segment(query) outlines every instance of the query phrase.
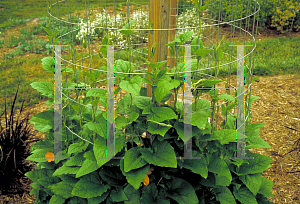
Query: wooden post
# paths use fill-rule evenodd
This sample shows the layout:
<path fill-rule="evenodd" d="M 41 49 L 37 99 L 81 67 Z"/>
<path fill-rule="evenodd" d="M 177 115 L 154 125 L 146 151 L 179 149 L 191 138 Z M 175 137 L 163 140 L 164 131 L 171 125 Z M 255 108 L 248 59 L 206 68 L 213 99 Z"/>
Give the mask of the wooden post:
<path fill-rule="evenodd" d="M 150 0 L 149 3 L 149 27 L 153 21 L 153 29 L 165 29 L 176 28 L 176 14 L 177 0 Z M 175 65 L 175 59 L 167 58 L 171 56 L 167 44 L 175 39 L 176 30 L 155 30 L 154 33 L 154 42 L 153 41 L 152 36 L 149 30 L 148 37 L 148 60 L 151 61 L 150 54 L 151 49 L 153 44 L 156 41 L 156 52 L 154 56 L 155 63 L 164 60 L 168 60 L 168 63 L 161 67 L 160 70 L 168 66 L 172 69 Z M 152 90 L 150 86 L 151 85 L 147 85 L 147 95 L 149 98 L 152 94 Z M 152 72 L 152 70 L 148 65 L 148 72 Z M 170 101 L 174 101 L 174 96 L 173 94 Z M 154 5 L 153 2 L 154 1 Z"/>
<path fill-rule="evenodd" d="M 176 27 L 176 14 L 177 0 L 149 0 L 149 27 L 153 22 L 153 29 L 168 29 Z M 161 67 L 160 70 L 168 66 L 170 66 L 169 70 L 175 66 L 175 59 L 169 59 L 170 53 L 167 44 L 175 39 L 176 30 L 154 30 L 154 42 L 152 38 L 153 34 L 152 36 L 149 30 L 148 35 L 148 60 L 151 61 L 150 54 L 153 43 L 156 42 L 156 52 L 154 56 L 154 62 L 165 61 L 163 60 L 168 60 L 167 64 Z M 152 94 L 151 86 L 147 83 L 147 95 L 149 98 Z M 146 137 L 150 139 L 150 134 L 146 131 Z M 152 72 L 152 70 L 148 65 L 148 73 Z M 171 101 L 174 101 L 174 93 L 171 98 Z M 150 81 L 149 77 L 148 78 Z"/>

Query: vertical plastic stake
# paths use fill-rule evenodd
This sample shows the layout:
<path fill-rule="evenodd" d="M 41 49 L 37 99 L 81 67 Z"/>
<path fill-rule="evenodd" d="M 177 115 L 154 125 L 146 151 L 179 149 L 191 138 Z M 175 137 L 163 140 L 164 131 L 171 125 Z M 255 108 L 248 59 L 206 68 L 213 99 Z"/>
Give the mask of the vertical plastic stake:
<path fill-rule="evenodd" d="M 107 157 L 98 157 L 98 159 L 123 159 L 123 157 L 115 157 L 115 152 L 114 139 L 115 135 L 114 110 L 114 46 L 112 45 L 108 45 L 107 60 Z"/>
<path fill-rule="evenodd" d="M 244 87 L 244 62 L 243 58 L 244 54 L 244 46 L 253 46 L 251 45 L 229 45 L 232 46 L 237 46 L 237 58 L 239 59 L 237 63 L 237 153 L 236 157 L 227 157 L 230 159 L 255 159 L 252 157 L 245 157 L 245 147 L 246 143 L 245 138 L 245 126 L 244 105 L 244 92 L 245 94 Z"/>
<path fill-rule="evenodd" d="M 55 65 L 54 84 L 54 95 L 55 99 L 54 104 L 54 153 L 55 159 L 70 159 L 70 157 L 62 157 L 62 102 L 61 75 L 61 46 L 64 46 L 62 45 L 54 45 L 55 47 Z"/>
<path fill-rule="evenodd" d="M 201 157 L 193 157 L 192 154 L 192 105 L 191 84 L 191 45 L 186 44 L 185 47 L 185 82 L 184 103 L 184 157 L 176 157 L 176 159 L 201 159 Z"/>

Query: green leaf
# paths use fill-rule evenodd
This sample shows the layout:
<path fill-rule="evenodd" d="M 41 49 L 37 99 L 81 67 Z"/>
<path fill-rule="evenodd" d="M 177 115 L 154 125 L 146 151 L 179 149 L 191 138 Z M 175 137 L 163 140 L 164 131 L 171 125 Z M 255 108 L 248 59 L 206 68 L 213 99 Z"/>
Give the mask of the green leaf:
<path fill-rule="evenodd" d="M 240 176 L 241 175 L 246 175 L 250 174 L 263 173 L 264 170 L 268 169 L 270 164 L 273 160 L 273 159 L 267 156 L 256 153 L 253 153 L 248 150 L 245 151 L 247 152 L 245 156 L 248 157 L 254 157 L 254 159 L 249 159 L 249 164 L 245 163 L 243 163 L 237 171 L 236 174 Z"/>
<path fill-rule="evenodd" d="M 100 52 L 105 56 L 107 55 L 107 46 L 101 46 L 100 48 Z M 105 35 L 102 41 L 102 44 L 100 45 L 108 45 L 108 40 L 106 36 Z"/>
<path fill-rule="evenodd" d="M 58 195 L 66 199 L 74 196 L 71 193 L 74 187 L 74 185 L 67 183 L 64 181 L 61 182 L 53 185 L 50 188 L 54 194 Z"/>
<path fill-rule="evenodd" d="M 46 188 L 48 188 L 48 186 L 55 184 L 60 182 L 60 179 L 58 177 L 52 176 L 46 176 L 48 177 L 43 177 L 39 179 L 38 180 L 39 183 Z"/>
<path fill-rule="evenodd" d="M 97 172 L 93 172 L 93 173 L 86 175 L 79 180 L 72 191 L 72 195 L 77 196 L 83 198 L 90 198 L 100 196 L 109 189 L 110 189 L 110 185 L 106 184 L 107 185 L 101 184 L 101 181 Z"/>
<path fill-rule="evenodd" d="M 248 137 L 247 140 L 247 142 L 250 144 L 245 147 L 246 149 L 259 148 L 272 148 L 268 143 L 261 138 L 257 137 Z"/>
<path fill-rule="evenodd" d="M 150 168 L 150 165 L 148 164 L 138 169 L 134 169 L 128 172 L 125 172 L 124 169 L 124 160 L 121 160 L 120 163 L 120 168 L 124 176 L 126 176 L 126 178 L 129 184 L 131 184 L 134 188 L 135 189 L 139 189 L 140 186 L 142 181 L 144 180 L 146 175 L 148 172 Z M 127 194 L 125 190 L 125 194 L 130 200 L 128 201 L 131 201 L 130 197 Z"/>
<path fill-rule="evenodd" d="M 222 145 L 227 144 L 229 144 L 229 142 L 236 142 L 236 130 L 230 129 L 222 129 L 217 131 L 216 131 L 211 135 L 210 139 L 213 140 L 219 140 Z"/>
<path fill-rule="evenodd" d="M 162 98 L 163 99 L 159 102 L 164 103 L 168 100 L 169 100 L 173 93 L 174 92 L 169 92 Z"/>
<path fill-rule="evenodd" d="M 119 167 L 115 166 L 107 167 L 105 166 L 99 173 L 100 177 L 106 182 L 110 185 L 116 187 L 116 188 L 124 186 L 125 183 L 127 183 L 126 179 L 120 170 Z M 119 200 L 118 202 L 120 202 Z"/>
<path fill-rule="evenodd" d="M 80 167 L 82 166 L 85 159 L 84 156 L 84 152 L 79 152 L 81 153 L 74 154 L 76 155 L 72 157 L 63 165 L 67 167 L 72 166 L 76 166 Z M 85 143 L 88 144 L 85 146 L 88 146 L 89 143 Z M 76 144 L 78 143 L 73 143 Z"/>
<path fill-rule="evenodd" d="M 138 96 L 140 95 L 140 91 L 142 83 L 142 78 L 140 76 L 136 76 L 134 77 L 129 81 L 131 82 L 127 81 L 124 81 L 126 80 L 121 81 L 120 86 L 122 90 L 123 88 L 123 90 Z"/>
<path fill-rule="evenodd" d="M 88 122 L 87 125 L 88 128 L 92 131 L 96 133 L 105 139 L 106 139 L 107 135 L 107 121 L 102 117 L 101 117 L 98 119 L 99 123 Z"/>
<path fill-rule="evenodd" d="M 199 129 L 204 130 L 206 126 L 207 122 L 208 124 L 207 118 L 210 116 L 204 111 L 201 112 L 200 111 L 192 113 L 192 124 L 193 126 L 197 126 Z"/>
<path fill-rule="evenodd" d="M 172 127 L 172 125 L 168 125 L 163 123 L 159 123 L 155 121 L 149 120 L 147 120 L 151 122 L 148 125 L 148 129 L 146 130 L 152 134 L 158 134 L 162 136 L 164 136 L 168 130 Z"/>
<path fill-rule="evenodd" d="M 33 151 L 32 150 L 32 155 L 30 155 L 30 156 L 26 158 L 26 160 L 38 162 L 47 162 L 46 158 L 45 157 L 46 153 L 49 152 L 53 152 L 53 146 L 52 148 L 46 149 L 37 149 Z"/>
<path fill-rule="evenodd" d="M 257 173 L 258 174 L 243 175 L 239 177 L 239 178 L 253 194 L 255 196 L 256 196 L 262 184 L 262 178 L 261 174 Z"/>
<path fill-rule="evenodd" d="M 96 97 L 105 98 L 107 94 L 107 91 L 105 90 L 88 90 L 87 93 L 86 97 L 92 97 L 90 96 Z"/>
<path fill-rule="evenodd" d="M 115 68 L 115 72 L 119 72 L 128 73 L 130 72 L 129 62 L 127 61 L 126 61 L 119 59 L 120 60 L 116 60 L 115 63 L 116 63 Z M 124 79 L 126 76 L 126 74 L 123 74 L 115 73 L 115 76 L 121 79 Z"/>
<path fill-rule="evenodd" d="M 150 152 L 149 150 L 144 148 L 141 150 L 144 160 L 150 164 L 151 164 L 163 167 L 169 167 L 176 168 L 177 166 L 177 162 L 175 153 L 173 147 L 166 141 L 161 141 L 155 140 L 153 143 L 154 151 L 155 153 Z"/>
<path fill-rule="evenodd" d="M 156 89 L 154 90 L 155 98 L 157 102 L 161 102 L 161 101 L 171 89 L 177 88 L 180 84 L 180 81 L 178 80 L 171 80 L 170 82 L 166 80 L 162 80 L 158 82 L 157 85 Z"/>
<path fill-rule="evenodd" d="M 57 195 L 53 195 L 50 200 L 49 203 L 50 204 L 64 204 L 66 199 L 61 196 Z"/>
<path fill-rule="evenodd" d="M 164 65 L 167 61 L 168 60 L 163 61 L 154 63 L 146 61 L 147 64 L 153 69 L 158 69 Z M 164 76 L 163 75 L 162 76 L 163 71 L 160 75 L 161 75 L 160 77 Z M 167 67 L 165 68 L 162 70 L 167 69 Z"/>
<path fill-rule="evenodd" d="M 226 176 L 231 182 L 232 178 L 229 168 L 228 167 L 228 166 L 224 160 L 219 157 L 218 157 L 211 155 L 207 155 L 209 163 L 208 167 L 208 171 L 219 174 L 220 175 Z"/>
<path fill-rule="evenodd" d="M 125 194 L 124 191 L 124 189 L 120 188 L 116 189 L 118 190 L 112 190 L 110 194 L 110 196 L 114 202 L 119 202 L 128 201 L 128 199 Z"/>
<path fill-rule="evenodd" d="M 216 180 L 216 183 L 215 184 L 219 186 L 229 186 L 231 184 L 231 180 L 230 180 L 225 176 L 216 174 L 215 176 Z"/>
<path fill-rule="evenodd" d="M 151 113 L 151 114 L 148 115 L 148 119 L 151 120 L 158 122 L 161 122 L 166 120 L 175 119 L 177 118 L 177 116 L 173 110 L 167 107 L 153 107 L 150 109 Z"/>
<path fill-rule="evenodd" d="M 125 35 L 130 35 L 134 32 L 131 30 L 120 30 L 121 33 Z"/>
<path fill-rule="evenodd" d="M 158 75 L 157 73 L 157 79 L 156 77 L 157 80 L 164 76 L 168 70 L 168 67 L 165 68 L 159 71 Z"/>
<path fill-rule="evenodd" d="M 83 146 L 83 142 L 78 142 L 80 143 L 74 143 L 69 146 L 68 150 L 68 154 L 76 153 L 83 152 L 86 150 L 89 144 L 89 143 L 86 142 Z"/>
<path fill-rule="evenodd" d="M 196 55 L 200 57 L 204 57 L 205 56 L 212 51 L 209 49 L 200 48 L 196 51 Z"/>
<path fill-rule="evenodd" d="M 45 169 L 46 168 L 32 171 L 25 173 L 25 176 L 29 178 L 31 180 L 35 182 L 38 182 L 39 179 L 43 177 L 48 177 L 52 176 L 52 175 L 54 171 L 55 170 Z"/>
<path fill-rule="evenodd" d="M 200 154 L 200 153 L 196 151 L 192 151 L 193 155 L 193 157 L 201 157 L 201 159 L 184 159 L 178 160 L 178 165 L 183 167 L 187 169 L 189 169 L 194 173 L 201 175 L 202 177 L 206 179 L 208 176 L 208 170 L 206 161 L 205 157 Z"/>
<path fill-rule="evenodd" d="M 193 31 L 190 31 L 185 33 L 180 35 L 179 37 L 181 42 L 179 43 L 183 44 L 192 37 L 193 33 Z"/>
<path fill-rule="evenodd" d="M 42 62 L 42 66 L 48 73 L 53 74 L 53 70 L 54 71 L 52 66 L 54 65 L 54 58 L 52 57 L 45 57 L 41 60 Z"/>
<path fill-rule="evenodd" d="M 131 171 L 131 170 L 140 168 L 147 164 L 143 158 L 139 147 L 136 147 L 132 148 L 125 153 L 124 160 L 124 171 L 127 172 Z"/>
<path fill-rule="evenodd" d="M 102 159 L 101 157 L 107 157 L 106 154 L 107 145 L 106 144 L 106 139 L 105 139 L 101 137 L 97 138 L 96 139 L 96 140 L 94 144 L 93 149 L 95 157 L 95 158 L 97 162 L 98 167 L 100 167 L 109 161 L 111 158 L 106 159 Z M 100 159 L 99 158 L 100 156 Z"/>
<path fill-rule="evenodd" d="M 180 38 L 176 38 L 170 43 L 165 45 L 172 46 L 177 42 L 177 43 L 181 43 L 181 42 Z"/>
<path fill-rule="evenodd" d="M 90 80 L 94 81 L 95 80 L 95 76 L 91 73 L 83 71 Z"/>
<path fill-rule="evenodd" d="M 224 54 L 223 53 L 222 49 L 218 49 L 217 54 L 217 59 L 220 60 L 222 59 Z"/>
<path fill-rule="evenodd" d="M 165 192 L 167 196 L 175 200 L 180 204 L 187 204 L 187 203 L 191 204 L 195 204 L 199 203 L 199 201 L 196 194 L 194 189 L 193 189 L 192 185 L 183 179 L 179 178 L 174 179 L 172 176 L 172 179 L 166 181 L 166 184 L 169 188 Z"/>
<path fill-rule="evenodd" d="M 184 123 L 182 122 L 176 121 L 174 125 L 174 129 L 175 128 L 177 133 L 182 140 L 185 141 L 184 136 Z M 196 135 L 200 132 L 199 128 L 195 126 L 192 126 L 192 137 Z"/>
<path fill-rule="evenodd" d="M 64 166 L 64 165 L 62 166 L 57 169 L 56 170 L 53 174 L 53 176 L 59 176 L 65 174 L 75 174 L 79 171 L 80 167 L 74 167 Z"/>
<path fill-rule="evenodd" d="M 255 197 L 248 188 L 244 187 L 242 187 L 238 190 L 234 189 L 236 190 L 233 191 L 235 198 L 241 202 L 241 203 L 254 204 L 258 204 Z"/>
<path fill-rule="evenodd" d="M 216 193 L 215 192 L 218 202 L 219 200 L 221 204 L 236 204 L 235 198 L 234 197 L 231 192 L 228 188 L 229 187 L 221 186 L 219 188 L 215 188 L 214 190 Z"/>
<path fill-rule="evenodd" d="M 140 194 L 139 190 L 135 189 L 132 185 L 128 184 L 124 189 L 124 192 L 126 196 L 129 200 L 124 201 L 124 204 L 138 204 L 142 203 L 140 201 Z M 148 168 L 147 171 L 149 170 Z"/>
<path fill-rule="evenodd" d="M 50 98 L 54 98 L 54 87 L 53 83 L 49 82 L 33 82 L 30 84 L 33 89 L 35 89 L 41 93 L 41 94 Z"/>
<path fill-rule="evenodd" d="M 220 99 L 225 99 L 231 101 L 235 101 L 235 98 L 233 96 L 226 94 L 221 94 L 221 95 L 217 97 Z"/>
<path fill-rule="evenodd" d="M 147 204 L 145 203 L 149 204 L 153 204 L 157 203 L 158 201 L 156 202 L 156 199 L 158 195 L 158 191 L 156 185 L 153 183 L 152 183 L 144 189 L 146 190 L 142 192 L 144 193 L 143 194 L 141 198 L 141 202 Z M 161 203 L 160 201 L 159 203 Z"/>
<path fill-rule="evenodd" d="M 262 178 L 262 183 L 260 188 L 258 192 L 258 193 L 262 194 L 266 197 L 270 197 L 269 196 L 273 198 L 274 198 L 274 196 L 271 192 L 273 184 L 273 181 L 270 180 L 265 178 Z"/>
<path fill-rule="evenodd" d="M 144 108 L 145 110 L 145 107 L 150 105 L 151 103 L 151 99 L 150 97 L 140 96 L 134 96 L 133 99 L 133 104 L 137 106 L 138 108 L 143 110 Z"/>
<path fill-rule="evenodd" d="M 97 170 L 100 166 L 97 165 L 97 162 L 93 151 L 91 150 L 88 151 L 83 154 L 86 159 L 83 163 L 82 168 L 81 166 L 79 170 L 76 174 L 76 178 L 78 178 L 85 175 Z M 96 146 L 97 148 L 97 143 L 95 143 L 93 147 L 95 149 Z M 102 139 L 104 140 L 103 137 Z"/>
<path fill-rule="evenodd" d="M 101 203 L 106 200 L 107 196 L 108 197 L 110 193 L 110 191 L 108 191 L 104 193 L 100 196 L 91 198 L 88 199 L 88 204 L 97 204 Z"/>

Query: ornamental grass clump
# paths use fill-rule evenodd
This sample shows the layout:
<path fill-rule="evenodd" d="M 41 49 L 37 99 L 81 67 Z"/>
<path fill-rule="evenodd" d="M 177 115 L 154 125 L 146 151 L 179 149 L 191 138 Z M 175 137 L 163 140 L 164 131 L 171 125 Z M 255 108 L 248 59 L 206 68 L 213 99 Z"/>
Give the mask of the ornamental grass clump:
<path fill-rule="evenodd" d="M 2 128 L 1 121 L 0 122 L 1 129 L 0 134 L 0 190 L 2 194 L 6 194 L 12 192 L 16 190 L 19 191 L 21 186 L 20 180 L 26 172 L 30 171 L 30 167 L 26 163 L 26 158 L 30 155 L 30 151 L 26 144 L 38 141 L 38 139 L 33 139 L 29 136 L 32 136 L 31 130 L 28 125 L 28 115 L 19 123 L 20 114 L 15 124 L 14 121 L 14 106 L 17 96 L 18 90 L 17 90 L 11 109 L 11 114 L 9 118 L 7 118 L 6 109 L 6 97 L 5 100 L 5 112 L 0 116 L 1 118 L 4 113 L 5 115 L 6 126 Z M 23 108 L 24 102 L 23 100 L 22 106 L 20 112 L 21 115 Z"/>

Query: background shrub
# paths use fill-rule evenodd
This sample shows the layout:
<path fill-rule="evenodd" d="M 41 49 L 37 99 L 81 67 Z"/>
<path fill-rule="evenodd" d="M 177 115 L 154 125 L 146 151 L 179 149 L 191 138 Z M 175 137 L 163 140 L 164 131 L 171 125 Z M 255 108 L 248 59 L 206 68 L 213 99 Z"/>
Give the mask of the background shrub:
<path fill-rule="evenodd" d="M 261 6 L 261 10 L 259 11 L 259 15 L 258 19 L 260 28 L 266 27 L 275 29 L 281 33 L 292 31 L 298 31 L 300 24 L 300 0 L 258 0 Z M 253 13 L 257 8 L 256 3 L 252 0 L 233 0 L 225 1 L 215 0 L 213 4 L 211 4 L 211 9 L 215 14 L 219 14 L 219 10 L 221 5 L 221 14 L 216 16 L 218 20 L 229 21 L 247 16 Z M 252 16 L 249 25 L 252 25 L 253 21 L 253 17 Z M 244 18 L 242 26 L 244 26 L 246 22 Z M 204 4 L 205 2 L 208 0 L 204 0 Z"/>

